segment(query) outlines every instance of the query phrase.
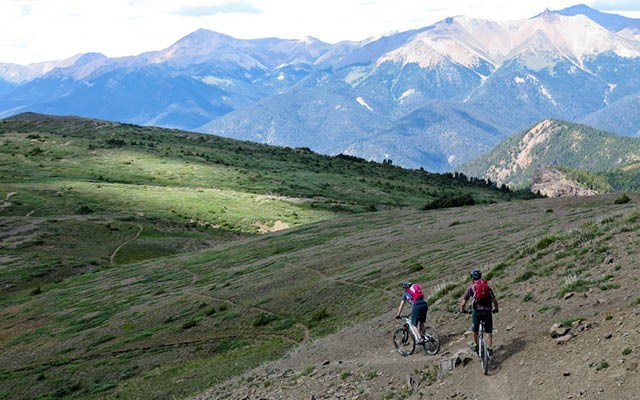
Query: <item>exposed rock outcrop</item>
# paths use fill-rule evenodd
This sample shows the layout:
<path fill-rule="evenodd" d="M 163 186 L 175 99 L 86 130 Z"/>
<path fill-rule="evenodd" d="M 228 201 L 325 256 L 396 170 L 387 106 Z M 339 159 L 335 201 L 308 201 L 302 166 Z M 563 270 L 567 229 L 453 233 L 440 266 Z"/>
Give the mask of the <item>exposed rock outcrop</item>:
<path fill-rule="evenodd" d="M 548 168 L 542 168 L 535 171 L 534 172 L 531 185 L 531 191 L 535 193 L 537 192 L 548 197 L 575 196 L 589 196 L 597 194 L 597 192 L 589 189 L 582 188 L 578 183 L 568 179 L 564 173 L 556 169 Z"/>

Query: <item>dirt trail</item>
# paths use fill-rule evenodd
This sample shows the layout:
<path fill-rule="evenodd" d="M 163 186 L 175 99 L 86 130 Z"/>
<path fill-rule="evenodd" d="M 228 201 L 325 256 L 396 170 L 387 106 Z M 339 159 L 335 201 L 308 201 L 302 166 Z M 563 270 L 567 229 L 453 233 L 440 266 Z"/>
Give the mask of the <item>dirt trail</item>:
<path fill-rule="evenodd" d="M 328 276 L 321 271 L 317 269 L 303 266 L 304 269 L 309 270 L 317 274 L 324 280 L 344 285 L 358 287 L 369 290 L 378 290 L 386 294 L 392 298 L 399 298 L 399 295 L 388 290 L 383 288 L 377 288 L 370 285 L 366 285 L 348 281 Z"/>
<path fill-rule="evenodd" d="M 9 192 L 5 197 L 4 203 L 0 205 L 0 211 L 2 211 L 4 209 L 12 206 L 12 204 L 9 200 L 18 193 L 16 192 Z"/>
<path fill-rule="evenodd" d="M 497 324 L 495 354 L 488 376 L 483 375 L 476 355 L 466 366 L 460 365 L 444 377 L 436 378 L 441 362 L 449 359 L 459 351 L 467 349 L 470 338 L 465 334 L 469 321 L 441 315 L 437 318 L 447 321 L 438 327 L 444 343 L 439 355 L 427 356 L 420 348 L 411 356 L 403 357 L 396 353 L 391 342 L 391 335 L 397 324 L 392 318 L 393 312 L 360 325 L 351 327 L 330 336 L 302 343 L 283 358 L 267 364 L 193 398 L 199 400 L 228 399 L 281 399 L 285 400 L 358 399 L 442 399 L 453 400 L 490 399 L 499 400 L 522 399 L 637 399 L 636 394 L 640 387 L 637 370 L 638 356 L 623 363 L 619 361 L 621 349 L 627 345 L 640 352 L 637 340 L 640 329 L 640 312 L 617 314 L 610 326 L 606 326 L 601 319 L 594 321 L 594 327 L 565 345 L 559 345 L 545 333 L 549 326 L 537 320 L 524 318 L 517 329 L 509 325 L 512 318 L 521 313 L 516 304 L 508 304 L 504 310 L 511 310 L 512 315 L 495 317 Z M 617 320 L 629 321 L 627 328 L 616 333 L 620 343 L 607 350 L 592 345 L 603 341 L 614 329 Z M 600 371 L 591 365 L 604 357 L 611 361 L 608 369 Z M 624 332 L 635 332 L 635 338 L 625 336 Z M 613 309 L 606 313 L 620 313 Z"/>
<path fill-rule="evenodd" d="M 110 265 L 115 265 L 115 256 L 116 258 L 118 252 L 127 244 L 139 238 L 143 230 L 143 226 L 142 225 L 138 225 L 138 231 L 135 235 L 135 236 L 127 240 L 118 246 L 112 253 L 110 257 Z"/>

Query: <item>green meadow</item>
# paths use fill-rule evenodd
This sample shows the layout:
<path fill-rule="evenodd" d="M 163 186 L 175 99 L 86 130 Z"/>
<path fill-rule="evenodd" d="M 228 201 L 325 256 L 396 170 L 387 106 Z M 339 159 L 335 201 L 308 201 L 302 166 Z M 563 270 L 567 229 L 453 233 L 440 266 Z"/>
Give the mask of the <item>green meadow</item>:
<path fill-rule="evenodd" d="M 149 398 L 177 398 L 192 395 L 269 360 L 279 358 L 298 343 L 333 332 L 348 324 L 378 315 L 388 308 L 395 282 L 408 274 L 431 281 L 450 271 L 455 260 L 496 250 L 459 241 L 476 214 L 492 204 L 507 206 L 529 196 L 455 174 L 436 174 L 370 162 L 350 156 L 323 156 L 306 149 L 281 148 L 180 131 L 74 118 L 26 114 L 0 121 L 0 349 L 0 398 Z M 428 211 L 435 204 L 455 204 L 461 197 L 481 206 Z M 436 244 L 423 249 L 426 239 Z M 545 226 L 542 220 L 532 236 Z M 437 231 L 437 238 L 424 237 Z"/>

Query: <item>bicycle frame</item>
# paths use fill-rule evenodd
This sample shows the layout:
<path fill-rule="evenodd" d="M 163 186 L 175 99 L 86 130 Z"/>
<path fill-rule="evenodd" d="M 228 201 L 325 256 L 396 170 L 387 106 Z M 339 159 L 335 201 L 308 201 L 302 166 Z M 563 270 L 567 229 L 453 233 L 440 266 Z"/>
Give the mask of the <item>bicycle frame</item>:
<path fill-rule="evenodd" d="M 405 328 L 409 330 L 409 331 L 416 341 L 416 342 L 420 341 L 420 337 L 415 334 L 417 333 L 415 333 L 409 317 L 402 317 L 402 319 L 404 323 Z"/>
<path fill-rule="evenodd" d="M 440 343 L 437 331 L 432 327 L 425 324 L 425 333 L 416 333 L 413 328 L 409 316 L 401 316 L 400 318 L 403 322 L 402 327 L 397 329 L 393 335 L 393 341 L 397 351 L 403 356 L 407 356 L 414 353 L 416 344 L 424 347 L 425 352 L 429 355 L 434 355 L 440 350 Z"/>

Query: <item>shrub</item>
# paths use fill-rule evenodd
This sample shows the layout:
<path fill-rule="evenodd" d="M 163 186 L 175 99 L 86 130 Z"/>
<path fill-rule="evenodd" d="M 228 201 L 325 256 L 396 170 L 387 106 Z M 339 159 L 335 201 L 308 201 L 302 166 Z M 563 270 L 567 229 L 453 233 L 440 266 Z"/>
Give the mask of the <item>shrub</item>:
<path fill-rule="evenodd" d="M 490 270 L 485 276 L 486 279 L 489 280 L 493 278 L 493 277 L 497 277 L 503 275 L 505 269 L 506 269 L 508 265 L 506 263 L 502 262 Z"/>
<path fill-rule="evenodd" d="M 625 194 L 623 194 L 623 195 L 615 199 L 614 204 L 624 204 L 629 202 L 630 200 L 630 198 Z"/>
<path fill-rule="evenodd" d="M 458 207 L 469 205 L 474 205 L 476 204 L 473 198 L 470 194 L 452 194 L 442 196 L 426 204 L 422 208 L 422 210 L 429 210 L 445 208 Z"/>
<path fill-rule="evenodd" d="M 215 308 L 213 307 L 210 308 L 205 311 L 205 315 L 207 316 L 211 316 L 215 314 L 216 312 Z"/>
<path fill-rule="evenodd" d="M 578 279 L 570 283 L 568 281 L 565 287 L 560 293 L 561 296 L 567 293 L 572 292 L 578 292 L 580 293 L 585 292 L 591 287 L 592 283 L 591 281 L 582 279 Z"/>
<path fill-rule="evenodd" d="M 366 376 L 368 380 L 374 379 L 378 376 L 378 372 L 373 370 L 368 372 L 367 372 Z"/>
<path fill-rule="evenodd" d="M 327 308 L 323 308 L 319 310 L 312 314 L 311 319 L 311 321 L 320 321 L 328 317 L 330 315 L 329 314 L 326 309 Z"/>
<path fill-rule="evenodd" d="M 288 329 L 294 325 L 295 323 L 294 321 L 287 319 L 283 319 L 285 320 L 279 320 L 273 324 L 272 329 L 278 331 L 284 330 Z"/>
<path fill-rule="evenodd" d="M 527 270 L 516 278 L 514 282 L 515 283 L 523 282 L 527 280 L 536 275 L 534 271 L 528 270 Z"/>
<path fill-rule="evenodd" d="M 35 147 L 27 154 L 33 156 L 38 155 L 44 152 L 40 147 Z"/>
<path fill-rule="evenodd" d="M 530 292 L 529 292 L 524 295 L 523 300 L 525 302 L 529 302 L 533 300 L 534 298 L 533 294 Z"/>
<path fill-rule="evenodd" d="M 182 324 L 181 328 L 184 330 L 189 329 L 196 326 L 197 324 L 198 323 L 194 320 L 190 320 Z"/>
<path fill-rule="evenodd" d="M 607 283 L 599 285 L 599 289 L 602 291 L 607 291 L 607 290 L 620 288 L 620 285 L 618 284 L 605 284 Z"/>
<path fill-rule="evenodd" d="M 551 235 L 543 238 L 539 241 L 536 243 L 535 247 L 537 250 L 541 250 L 545 249 L 555 242 L 556 241 L 560 239 L 560 237 L 556 235 Z"/>
<path fill-rule="evenodd" d="M 564 325 L 568 327 L 572 326 L 573 323 L 577 321 L 581 321 L 585 320 L 584 318 L 580 317 L 575 317 L 567 319 L 566 319 L 560 322 Z"/>
<path fill-rule="evenodd" d="M 262 313 L 255 321 L 254 319 L 253 326 L 256 327 L 265 326 L 269 324 L 271 322 L 277 319 L 278 318 L 274 315 L 269 313 Z"/>
<path fill-rule="evenodd" d="M 551 306 L 549 305 L 545 305 L 538 310 L 539 313 L 543 313 L 549 310 L 553 310 L 554 313 L 558 312 L 560 309 L 560 307 L 556 305 Z"/>
<path fill-rule="evenodd" d="M 424 267 L 418 263 L 414 264 L 409 267 L 409 272 L 416 272 L 420 271 L 424 269 Z"/>
<path fill-rule="evenodd" d="M 106 141 L 106 144 L 111 147 L 122 147 L 127 144 L 126 143 L 125 140 L 117 138 L 111 138 Z"/>
<path fill-rule="evenodd" d="M 632 351 L 632 349 L 628 347 L 627 347 L 623 349 L 622 354 L 626 356 L 627 355 L 629 355 Z"/>
<path fill-rule="evenodd" d="M 94 212 L 93 208 L 92 210 L 88 205 L 81 205 L 76 211 L 77 214 L 90 214 Z"/>

